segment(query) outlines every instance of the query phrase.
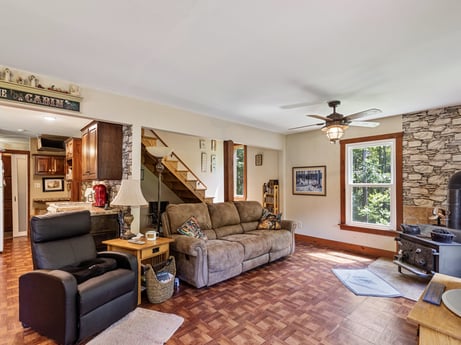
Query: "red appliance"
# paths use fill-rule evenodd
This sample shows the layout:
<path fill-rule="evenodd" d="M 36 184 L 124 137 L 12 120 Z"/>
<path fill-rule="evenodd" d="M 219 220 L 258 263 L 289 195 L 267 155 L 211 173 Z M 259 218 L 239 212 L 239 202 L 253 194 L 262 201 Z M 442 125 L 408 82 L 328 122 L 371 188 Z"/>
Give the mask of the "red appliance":
<path fill-rule="evenodd" d="M 98 207 L 103 207 L 106 205 L 107 199 L 107 195 L 106 186 L 103 184 L 98 184 L 94 186 L 93 185 L 94 195 L 94 201 L 92 205 Z"/>

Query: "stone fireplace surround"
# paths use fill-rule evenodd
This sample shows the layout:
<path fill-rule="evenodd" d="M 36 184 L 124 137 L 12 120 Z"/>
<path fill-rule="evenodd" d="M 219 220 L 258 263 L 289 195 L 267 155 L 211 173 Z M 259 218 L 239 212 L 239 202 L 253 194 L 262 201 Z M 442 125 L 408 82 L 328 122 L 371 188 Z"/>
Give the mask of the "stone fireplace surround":
<path fill-rule="evenodd" d="M 404 133 L 403 140 L 403 223 L 436 224 L 434 220 L 429 220 L 435 207 L 443 208 L 448 211 L 448 181 L 453 174 L 461 170 L 461 106 L 440 108 L 402 115 L 402 124 Z M 442 225 L 446 224 L 442 219 Z"/>

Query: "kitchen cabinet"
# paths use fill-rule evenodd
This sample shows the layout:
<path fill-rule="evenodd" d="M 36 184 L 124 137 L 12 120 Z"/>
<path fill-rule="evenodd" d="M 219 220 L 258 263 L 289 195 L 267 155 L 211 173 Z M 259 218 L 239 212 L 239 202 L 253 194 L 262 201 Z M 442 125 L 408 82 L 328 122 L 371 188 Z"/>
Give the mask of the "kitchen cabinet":
<path fill-rule="evenodd" d="M 51 175 L 65 175 L 65 156 L 39 155 L 35 155 L 35 175 L 44 175 L 48 176 Z"/>
<path fill-rule="evenodd" d="M 82 140 L 79 138 L 70 138 L 65 141 L 66 149 L 66 180 L 67 186 L 70 191 L 70 201 L 80 201 L 81 195 L 82 171 L 81 167 L 82 157 Z"/>
<path fill-rule="evenodd" d="M 120 180 L 122 177 L 122 152 L 123 134 L 122 125 L 96 121 L 94 121 L 82 129 L 82 180 L 86 181 L 91 180 Z"/>

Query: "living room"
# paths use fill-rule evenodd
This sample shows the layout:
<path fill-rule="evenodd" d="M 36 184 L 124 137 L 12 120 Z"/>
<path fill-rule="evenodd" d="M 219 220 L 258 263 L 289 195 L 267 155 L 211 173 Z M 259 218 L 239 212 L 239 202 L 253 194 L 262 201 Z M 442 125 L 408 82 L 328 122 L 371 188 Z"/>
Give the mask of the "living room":
<path fill-rule="evenodd" d="M 28 54 L 19 54 L 23 49 L 16 42 L 25 42 L 20 34 L 6 44 L 10 49 L 1 53 L 0 72 L 7 68 L 25 76 L 34 75 L 45 85 L 80 85 L 81 111 L 77 113 L 50 110 L 59 118 L 76 118 L 85 125 L 93 120 L 103 121 L 131 126 L 132 136 L 130 171 L 132 178 L 141 179 L 146 199 L 157 201 L 156 178 L 142 165 L 142 129 L 154 129 L 192 169 L 208 187 L 208 194 L 216 202 L 224 201 L 224 140 L 247 145 L 247 199 L 261 202 L 263 183 L 276 178 L 280 185 L 280 209 L 284 218 L 293 220 L 297 223 L 296 236 L 298 243 L 312 250 L 325 247 L 376 257 L 392 257 L 396 251 L 395 232 L 365 231 L 345 228 L 343 222 L 341 142 L 330 144 L 317 119 L 309 118 L 306 114 L 326 116 L 332 112 L 326 102 L 340 98 L 341 104 L 336 111 L 346 115 L 373 108 L 382 108 L 382 114 L 363 119 L 380 123 L 374 128 L 348 127 L 341 141 L 399 133 L 403 133 L 402 205 L 400 217 L 392 223 L 396 231 L 400 222 L 413 223 L 415 210 L 422 210 L 427 219 L 435 208 L 447 209 L 448 180 L 460 167 L 461 100 L 459 96 L 460 84 L 456 77 L 459 68 L 457 47 L 448 42 L 457 37 L 455 2 L 441 5 L 433 1 L 420 7 L 420 3 L 405 4 L 396 16 L 398 29 L 379 30 L 373 58 L 347 57 L 363 46 L 372 45 L 371 37 L 348 43 L 347 38 L 360 31 L 357 15 L 363 10 L 367 15 L 366 23 L 375 30 L 374 20 L 384 26 L 380 16 L 388 18 L 392 8 L 400 5 L 380 5 L 376 10 L 360 1 L 349 10 L 353 14 L 341 16 L 335 12 L 346 11 L 341 3 L 335 2 L 342 10 L 334 11 L 334 18 L 351 29 L 339 34 L 343 26 L 325 35 L 323 44 L 317 46 L 314 60 L 308 59 L 309 53 L 304 50 L 294 58 L 308 31 L 293 23 L 305 21 L 304 16 L 308 9 L 299 4 L 305 12 L 290 10 L 288 18 L 278 17 L 271 31 L 267 18 L 259 18 L 269 37 L 285 31 L 296 43 L 294 48 L 290 43 L 279 43 L 279 58 L 285 58 L 285 63 L 277 65 L 276 51 L 249 49 L 261 36 L 255 35 L 239 54 L 222 46 L 206 32 L 210 45 L 215 45 L 214 60 L 220 62 L 215 66 L 199 54 L 187 57 L 195 63 L 188 66 L 174 53 L 174 63 L 165 65 L 163 74 L 123 63 L 123 73 L 103 69 L 104 61 L 114 59 L 119 63 L 114 46 L 106 46 L 108 54 L 92 60 L 81 59 L 88 71 L 78 71 L 68 57 L 58 57 L 63 66 L 47 66 L 44 53 L 31 41 L 31 49 L 38 54 L 36 61 Z M 25 128 L 27 122 L 38 114 L 46 113 L 48 109 L 1 100 L 1 129 Z M 294 168 L 325 167 L 324 196 L 295 194 Z M 259 79 L 260 83 L 240 93 L 237 87 L 224 89 L 232 100 L 221 98 L 208 85 L 200 95 L 200 86 L 183 90 L 186 80 L 209 81 L 213 75 L 222 75 L 210 84 L 216 87 L 236 79 Z M 422 146 L 437 142 L 437 147 L 431 148 L 427 161 L 437 162 L 434 167 L 414 174 L 414 165 L 425 166 L 420 161 L 414 162 L 412 157 L 421 154 L 415 147 L 417 140 Z M 280 84 L 292 84 L 284 97 L 280 86 L 271 86 L 283 65 L 295 64 L 292 59 L 297 61 L 299 79 L 293 73 Z M 421 23 L 435 18 L 439 20 L 421 33 L 390 43 L 407 26 L 425 27 Z M 252 71 L 239 65 L 232 75 L 219 73 L 232 63 L 223 57 L 233 55 L 235 61 L 252 60 Z M 28 21 L 30 9 L 10 3 L 7 9 Z M 143 213 L 147 210 L 134 208 L 135 220 L 132 227 L 136 232 L 147 218 Z M 244 5 L 236 5 L 227 16 L 217 17 L 235 24 Z M 152 91 L 146 88 L 157 77 L 165 82 L 165 89 Z M 259 59 L 265 54 L 274 65 L 259 69 L 254 61 Z M 384 61 L 401 73 L 401 78 L 383 72 L 374 74 L 375 70 L 389 69 Z M 200 9 L 209 15 L 222 13 L 212 5 L 201 4 Z M 239 28 L 236 33 L 227 32 L 227 41 L 239 41 L 243 35 Z M 143 22 L 138 32 L 152 32 L 154 42 L 158 33 Z M 134 44 L 144 45 L 147 35 L 130 36 Z M 430 138 L 414 138 L 414 131 L 436 133 Z M 327 5 L 320 10 L 324 23 L 330 21 Z M 235 109 L 219 108 L 219 102 L 236 103 Z M 35 187 L 40 193 L 43 187 L 31 183 L 30 194 L 33 199 Z M 111 75 L 125 75 L 126 79 L 109 82 Z M 77 126 L 69 136 L 79 137 L 82 126 Z M 175 98 L 190 93 L 183 103 L 175 103 Z M 238 104 L 244 93 L 254 100 Z M 189 48 L 188 35 L 177 41 Z M 158 43 L 160 57 L 169 48 Z M 76 60 L 83 58 L 76 48 L 71 48 Z M 345 60 L 344 65 L 333 64 L 338 55 Z M 19 115 L 22 127 L 10 127 Z M 130 41 L 122 32 L 116 31 L 115 37 Z M 122 93 L 121 84 L 132 87 L 129 93 Z M 50 36 L 58 34 L 59 26 L 47 31 Z M 156 63 L 146 58 L 139 65 L 146 66 Z M 298 108 L 281 108 L 300 103 L 309 103 Z M 189 11 L 182 5 L 176 8 L 181 14 Z M 216 162 L 215 171 L 210 168 L 212 154 Z M 205 168 L 202 172 L 202 153 L 206 153 Z M 66 34 L 72 37 L 72 26 L 65 27 Z M 256 165 L 256 155 L 262 156 L 262 165 Z M 313 127 L 297 130 L 289 129 L 304 125 Z M 43 51 L 56 56 L 50 46 Z M 63 8 L 54 8 L 65 19 Z M 136 49 L 134 55 L 150 55 Z M 247 123 L 244 114 L 255 115 Z M 165 10 L 170 15 L 176 10 L 169 7 Z M 34 208 L 30 199 L 29 208 L 32 216 Z M 242 26 L 248 28 L 250 21 L 244 20 Z M 382 84 L 390 88 L 380 93 Z M 110 34 L 103 30 L 100 37 L 106 37 Z M 155 20 L 162 21 L 161 15 L 156 13 Z M 408 311 L 412 305 L 401 302 Z M 302 64 L 310 65 L 309 70 L 303 70 Z M 207 98 L 215 100 L 203 106 Z M 162 193 L 171 196 L 166 187 Z M 412 7 L 417 7 L 417 14 L 412 13 Z M 418 68 L 419 78 L 412 73 Z M 84 7 L 77 14 L 84 16 Z M 450 153 L 442 152 L 448 145 Z M 278 8 L 267 5 L 271 11 Z M 216 150 L 210 148 L 213 140 Z M 421 69 L 427 70 L 423 77 Z"/>

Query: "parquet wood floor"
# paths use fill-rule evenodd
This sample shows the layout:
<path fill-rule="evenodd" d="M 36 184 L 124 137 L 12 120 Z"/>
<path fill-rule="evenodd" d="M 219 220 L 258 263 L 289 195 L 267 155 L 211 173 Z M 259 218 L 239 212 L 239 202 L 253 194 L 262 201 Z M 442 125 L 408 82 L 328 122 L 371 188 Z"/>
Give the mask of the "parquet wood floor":
<path fill-rule="evenodd" d="M 195 289 L 182 282 L 172 298 L 161 304 L 150 304 L 144 295 L 141 307 L 181 315 L 186 320 L 166 345 L 315 345 L 417 345 L 417 327 L 407 322 L 406 317 L 415 302 L 402 298 L 381 298 L 356 296 L 343 286 L 331 272 L 332 267 L 349 267 L 357 268 L 366 266 L 374 259 L 299 243 L 293 256 L 261 267 L 209 288 Z M 29 246 L 26 238 L 6 240 L 4 253 L 0 255 L 0 345 L 12 344 L 31 345 L 51 345 L 55 343 L 30 330 L 23 330 L 18 320 L 18 277 L 24 272 L 31 270 L 32 266 Z"/>

